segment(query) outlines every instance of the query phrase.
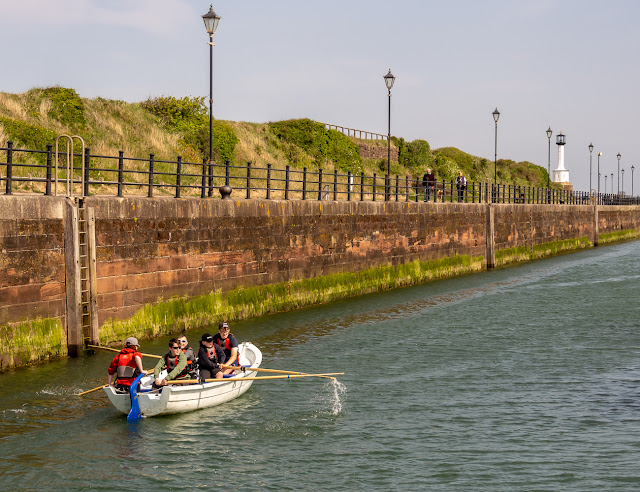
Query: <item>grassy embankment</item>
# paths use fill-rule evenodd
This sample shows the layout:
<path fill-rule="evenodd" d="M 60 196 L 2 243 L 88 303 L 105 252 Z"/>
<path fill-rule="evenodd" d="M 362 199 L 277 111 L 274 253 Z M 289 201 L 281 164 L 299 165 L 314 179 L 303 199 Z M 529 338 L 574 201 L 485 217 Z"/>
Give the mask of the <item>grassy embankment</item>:
<path fill-rule="evenodd" d="M 21 94 L 0 93 L 0 145 L 5 147 L 8 140 L 13 140 L 15 148 L 43 150 L 61 134 L 81 135 L 92 154 L 108 157 L 92 160 L 91 167 L 104 169 L 91 172 L 91 180 L 115 181 L 118 151 L 123 151 L 125 158 L 138 158 L 142 161 L 125 161 L 126 179 L 141 185 L 125 187 L 125 194 L 143 194 L 146 188 L 149 153 L 155 155 L 155 172 L 175 173 L 174 162 L 180 154 L 184 163 L 182 185 L 199 186 L 203 157 L 209 155 L 209 123 L 204 98 L 186 97 L 180 99 L 160 97 L 137 103 L 99 98 L 91 99 L 82 98 L 72 89 L 53 87 L 44 89 L 36 88 Z M 334 172 L 383 176 L 386 171 L 386 159 L 362 159 L 357 143 L 386 146 L 386 142 L 357 139 L 305 119 L 265 123 L 215 121 L 213 153 L 215 162 L 222 164 L 227 159 L 234 165 L 244 165 L 251 160 L 255 186 L 264 186 L 267 164 L 272 164 L 272 185 L 282 187 L 285 166 L 291 166 L 293 179 L 302 179 L 299 171 L 306 167 L 311 174 L 321 168 L 326 175 Z M 399 159 L 391 164 L 392 175 L 421 176 L 427 166 L 434 169 L 438 180 L 453 180 L 460 169 L 470 182 L 493 179 L 493 161 L 471 155 L 452 147 L 432 149 L 424 139 L 406 142 L 401 138 L 392 137 L 392 144 L 399 152 Z M 545 186 L 548 172 L 542 167 L 527 162 L 498 160 L 498 182 L 526 186 Z M 27 154 L 16 152 L 13 160 L 33 167 L 14 167 L 13 176 L 44 176 L 44 169 L 33 166 L 45 164 L 44 154 Z M 19 191 L 44 191 L 44 185 L 19 183 Z M 232 168 L 231 175 L 244 178 L 236 181 L 237 186 L 244 186 L 245 170 Z M 174 184 L 174 178 L 157 175 L 156 183 Z M 93 193 L 114 193 L 114 186 L 106 184 Z M 199 190 L 186 188 L 182 195 L 197 195 Z M 170 195 L 175 191 L 169 186 L 156 193 Z M 215 186 L 222 184 L 222 179 L 216 179 Z M 80 152 L 80 145 L 76 143 L 75 152 Z M 215 174 L 222 175 L 222 169 L 216 169 Z M 66 175 L 61 170 L 60 179 Z M 378 182 L 382 190 L 382 178 Z M 257 197 L 264 193 L 253 193 Z"/>

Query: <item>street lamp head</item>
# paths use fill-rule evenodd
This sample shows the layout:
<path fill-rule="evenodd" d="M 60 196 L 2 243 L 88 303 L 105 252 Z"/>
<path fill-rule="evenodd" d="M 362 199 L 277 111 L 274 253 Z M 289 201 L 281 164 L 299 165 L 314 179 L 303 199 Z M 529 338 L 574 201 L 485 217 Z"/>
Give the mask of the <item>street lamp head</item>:
<path fill-rule="evenodd" d="M 209 12 L 203 15 L 202 17 L 204 21 L 206 30 L 212 36 L 216 31 L 219 22 L 221 17 L 214 12 L 212 5 L 211 4 Z"/>
<path fill-rule="evenodd" d="M 603 155 L 602 152 L 598 152 L 597 155 L 599 157 Z"/>
<path fill-rule="evenodd" d="M 552 135 L 552 128 L 551 130 L 550 126 L 546 132 L 546 133 L 547 134 L 549 141 Z"/>
<path fill-rule="evenodd" d="M 619 152 L 617 155 L 617 159 L 620 160 L 621 159 L 621 155 Z"/>
<path fill-rule="evenodd" d="M 497 106 L 493 113 L 492 114 L 495 122 L 497 125 L 498 120 L 500 116 L 500 112 L 498 111 Z"/>
<path fill-rule="evenodd" d="M 391 72 L 390 68 L 388 72 L 384 77 L 383 77 L 385 81 L 385 84 L 388 90 L 390 91 L 394 85 L 395 77 Z"/>
<path fill-rule="evenodd" d="M 631 167 L 632 173 L 634 169 L 634 168 L 633 164 Z"/>
<path fill-rule="evenodd" d="M 625 170 L 624 169 L 623 167 L 621 170 L 622 175 L 624 175 Z"/>
<path fill-rule="evenodd" d="M 590 143 L 588 147 L 591 154 L 592 150 L 593 152 L 594 147 L 592 143 Z"/>

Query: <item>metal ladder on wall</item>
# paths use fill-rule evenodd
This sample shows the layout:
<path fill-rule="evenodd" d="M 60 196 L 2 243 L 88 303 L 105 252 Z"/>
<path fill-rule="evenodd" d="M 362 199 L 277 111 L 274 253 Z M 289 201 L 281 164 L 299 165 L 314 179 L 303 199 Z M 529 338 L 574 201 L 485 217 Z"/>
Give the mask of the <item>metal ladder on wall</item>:
<path fill-rule="evenodd" d="M 82 335 L 83 341 L 87 342 L 91 344 L 97 343 L 96 334 L 92 331 L 93 325 L 97 326 L 97 322 L 95 310 L 91 306 L 95 304 L 95 288 L 92 288 L 93 274 L 92 263 L 95 263 L 95 245 L 90 233 L 91 228 L 90 223 L 93 219 L 86 206 L 84 198 L 78 198 L 78 236 L 80 268 L 80 304 Z"/>

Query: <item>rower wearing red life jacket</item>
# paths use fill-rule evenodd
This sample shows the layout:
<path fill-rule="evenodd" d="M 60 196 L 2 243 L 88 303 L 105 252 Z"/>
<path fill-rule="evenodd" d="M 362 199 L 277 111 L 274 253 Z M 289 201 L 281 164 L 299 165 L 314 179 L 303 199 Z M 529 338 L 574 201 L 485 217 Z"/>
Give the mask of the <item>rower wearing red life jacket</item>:
<path fill-rule="evenodd" d="M 169 380 L 184 379 L 190 377 L 187 369 L 187 357 L 174 337 L 169 342 L 169 352 L 163 355 L 157 364 L 154 370 L 154 377 L 155 379 L 154 386 L 157 387 L 165 386 Z M 166 377 L 162 379 L 159 378 L 160 372 L 166 369 L 168 373 Z"/>
<path fill-rule="evenodd" d="M 219 346 L 224 350 L 226 358 L 224 364 L 227 365 L 239 366 L 238 353 L 238 342 L 234 335 L 230 332 L 230 328 L 228 322 L 221 322 L 218 329 L 219 333 L 214 336 L 214 343 Z M 224 370 L 224 374 L 229 374 L 233 372 L 232 368 Z"/>
<path fill-rule="evenodd" d="M 187 359 L 187 371 L 191 377 L 195 378 L 197 375 L 196 370 L 197 366 L 196 361 L 196 355 L 192 347 L 189 346 L 188 341 L 186 335 L 182 334 L 184 335 L 179 336 L 177 340 L 181 347 L 182 352 L 186 355 Z"/>
<path fill-rule="evenodd" d="M 114 357 L 108 369 L 108 384 L 112 385 L 113 376 L 116 376 L 115 386 L 119 389 L 128 391 L 135 378 L 144 371 L 142 363 L 142 355 L 138 350 L 139 345 L 138 340 L 134 337 L 128 337 L 125 342 L 125 348 L 121 350 L 119 354 Z"/>

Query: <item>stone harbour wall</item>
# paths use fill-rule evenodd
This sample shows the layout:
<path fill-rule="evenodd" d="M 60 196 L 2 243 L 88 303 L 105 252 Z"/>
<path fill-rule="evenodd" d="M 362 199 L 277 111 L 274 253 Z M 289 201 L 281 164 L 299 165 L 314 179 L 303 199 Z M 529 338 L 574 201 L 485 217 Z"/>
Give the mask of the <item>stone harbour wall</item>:
<path fill-rule="evenodd" d="M 214 323 L 221 319 L 245 318 L 484 269 L 491 240 L 497 266 L 592 246 L 596 227 L 593 206 L 530 205 L 391 202 L 366 202 L 227 200 L 91 196 L 84 199 L 95 215 L 97 310 L 100 344 L 119 343 L 129 335 L 148 338 Z M 64 198 L 36 196 L 1 197 L 0 209 L 0 369 L 66 355 L 65 232 Z M 601 206 L 597 208 L 600 243 L 636 237 L 640 234 L 640 207 Z M 489 231 L 489 214 L 493 215 L 494 231 Z"/>

